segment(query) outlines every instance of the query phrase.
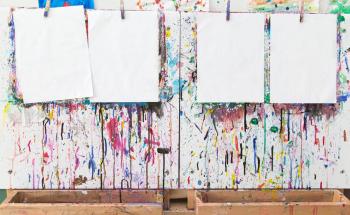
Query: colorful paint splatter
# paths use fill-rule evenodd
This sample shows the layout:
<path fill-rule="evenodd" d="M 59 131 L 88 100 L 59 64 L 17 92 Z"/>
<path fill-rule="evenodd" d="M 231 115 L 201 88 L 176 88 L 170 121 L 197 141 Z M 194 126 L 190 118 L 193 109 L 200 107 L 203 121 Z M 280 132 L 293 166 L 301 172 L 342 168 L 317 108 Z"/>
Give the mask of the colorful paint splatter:
<path fill-rule="evenodd" d="M 348 67 L 348 49 L 350 45 L 350 35 L 345 29 L 350 19 L 347 15 L 340 16 L 338 87 L 338 103 L 334 105 L 269 105 L 269 67 L 268 63 L 269 49 L 269 23 L 267 18 L 266 25 L 266 82 L 265 86 L 266 104 L 196 104 L 196 26 L 195 13 L 186 13 L 166 12 L 163 18 L 163 65 L 160 77 L 160 89 L 162 102 L 153 104 L 91 104 L 88 100 L 60 103 L 40 104 L 28 106 L 23 105 L 15 74 L 14 26 L 0 29 L 0 87 L 1 108 L 0 127 L 0 155 L 1 185 L 6 188 L 55 189 L 99 188 L 110 189 L 122 187 L 141 188 L 162 188 L 162 156 L 156 152 L 158 147 L 170 148 L 171 153 L 166 156 L 165 165 L 166 187 L 172 188 L 318 188 L 349 187 L 350 181 L 347 154 L 350 150 L 349 136 L 350 105 L 348 100 L 350 75 Z M 207 10 L 214 5 L 217 10 L 222 10 L 215 5 L 224 5 L 225 1 L 215 0 L 209 5 L 208 1 L 151 1 L 137 0 L 134 6 L 140 9 L 174 9 L 185 8 L 190 11 Z M 239 11 L 298 11 L 297 1 L 241 1 Z M 318 0 L 306 1 L 306 11 L 312 12 L 318 11 Z M 333 2 L 330 7 L 333 13 L 347 13 L 342 4 Z"/>

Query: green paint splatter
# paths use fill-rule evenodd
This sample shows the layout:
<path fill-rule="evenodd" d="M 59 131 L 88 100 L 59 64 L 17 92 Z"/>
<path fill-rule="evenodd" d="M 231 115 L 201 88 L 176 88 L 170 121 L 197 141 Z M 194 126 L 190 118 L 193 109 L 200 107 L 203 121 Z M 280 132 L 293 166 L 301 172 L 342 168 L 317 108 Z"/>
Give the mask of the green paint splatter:
<path fill-rule="evenodd" d="M 270 129 L 271 132 L 276 133 L 277 133 L 279 129 L 278 128 L 277 126 L 272 126 Z"/>
<path fill-rule="evenodd" d="M 337 20 L 340 24 L 340 22 L 344 22 L 345 21 L 345 17 L 343 15 L 339 15 L 337 18 Z"/>
<path fill-rule="evenodd" d="M 256 118 L 252 118 L 254 119 L 251 119 L 250 123 L 254 125 L 258 125 L 258 119 Z"/>
<path fill-rule="evenodd" d="M 344 84 L 347 83 L 347 78 L 345 74 L 341 73 L 339 75 L 339 79 L 340 83 Z"/>
<path fill-rule="evenodd" d="M 193 55 L 190 59 L 190 63 L 195 63 L 195 57 Z"/>
<path fill-rule="evenodd" d="M 90 105 L 91 103 L 92 102 L 88 99 L 84 99 L 82 103 L 85 105 Z"/>
<path fill-rule="evenodd" d="M 350 14 L 350 5 L 347 3 L 350 1 L 346 0 L 333 0 L 330 2 L 331 8 L 332 6 L 331 13 L 338 14 Z M 343 16 L 340 15 L 338 18 L 338 22 L 340 18 L 340 20 L 343 21 L 345 20 Z"/>
<path fill-rule="evenodd" d="M 307 160 L 305 163 L 308 168 L 310 167 L 310 160 Z"/>

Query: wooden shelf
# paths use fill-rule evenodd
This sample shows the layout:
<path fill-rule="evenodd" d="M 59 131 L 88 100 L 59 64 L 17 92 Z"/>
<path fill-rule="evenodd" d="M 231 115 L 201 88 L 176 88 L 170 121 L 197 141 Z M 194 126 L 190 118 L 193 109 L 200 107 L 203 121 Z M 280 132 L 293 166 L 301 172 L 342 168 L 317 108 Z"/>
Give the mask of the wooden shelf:
<path fill-rule="evenodd" d="M 162 215 L 210 215 L 214 214 L 255 215 L 350 215 L 350 201 L 338 190 L 247 190 L 243 191 L 227 190 L 212 190 L 208 191 L 182 190 L 165 190 L 164 193 L 160 190 L 64 190 L 60 191 L 58 190 L 16 190 L 9 191 L 7 199 L 0 206 L 0 215 L 7 215 L 21 214 L 32 215 L 113 215 Z"/>
<path fill-rule="evenodd" d="M 34 190 L 30 191 L 10 191 L 7 198 L 0 206 L 0 215 L 7 215 L 21 214 L 32 215 L 107 215 L 128 215 L 133 214 L 137 215 L 152 214 L 159 215 L 163 214 L 162 205 L 162 195 L 157 191 L 143 190 L 145 191 L 121 191 L 117 190 L 109 191 L 88 190 L 80 191 L 45 191 Z"/>
<path fill-rule="evenodd" d="M 316 215 L 345 215 L 350 214 L 350 208 L 349 201 L 339 190 L 320 190 L 316 191 L 296 190 L 285 191 L 283 190 L 256 191 L 222 191 L 197 192 L 196 199 L 196 214 L 199 215 L 224 214 L 245 215 L 254 215 L 258 214 L 271 215 Z"/>

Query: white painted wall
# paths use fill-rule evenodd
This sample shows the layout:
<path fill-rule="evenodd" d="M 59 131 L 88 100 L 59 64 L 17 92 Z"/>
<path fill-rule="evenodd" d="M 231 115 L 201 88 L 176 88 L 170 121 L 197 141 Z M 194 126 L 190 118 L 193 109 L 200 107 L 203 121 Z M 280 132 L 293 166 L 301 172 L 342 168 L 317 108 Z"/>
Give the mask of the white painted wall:
<path fill-rule="evenodd" d="M 38 0 L 0 0 L 0 6 L 19 7 L 38 7 Z M 121 0 L 95 0 L 95 5 L 97 9 L 119 9 L 120 1 Z M 130 9 L 135 9 L 134 6 L 135 4 L 136 6 L 136 0 L 125 0 L 124 2 L 125 8 Z"/>
<path fill-rule="evenodd" d="M 19 7 L 38 7 L 38 0 L 0 0 L 0 6 Z"/>
<path fill-rule="evenodd" d="M 0 6 L 21 7 L 37 7 L 38 5 L 38 0 L 0 0 Z M 95 5 L 97 9 L 119 9 L 120 0 L 95 0 Z M 320 12 L 323 13 L 328 11 L 328 4 L 330 0 L 320 0 Z M 136 3 L 135 5 L 136 0 L 124 0 L 125 8 L 130 10 L 135 8 Z M 213 2 L 218 1 L 216 0 L 210 0 L 208 1 Z M 217 10 L 217 8 L 212 8 L 212 10 Z"/>
<path fill-rule="evenodd" d="M 95 8 L 100 9 L 119 9 L 120 7 L 119 8 L 120 3 L 120 0 L 95 0 Z M 129 4 L 127 3 L 130 2 L 134 3 L 134 0 L 124 0 L 124 5 L 125 7 Z"/>

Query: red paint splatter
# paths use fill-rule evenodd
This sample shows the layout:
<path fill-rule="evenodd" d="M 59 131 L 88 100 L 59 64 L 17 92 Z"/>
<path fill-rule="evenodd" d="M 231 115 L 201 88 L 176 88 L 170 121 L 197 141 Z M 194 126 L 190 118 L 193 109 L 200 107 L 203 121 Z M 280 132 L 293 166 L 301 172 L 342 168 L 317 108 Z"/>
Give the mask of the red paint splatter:
<path fill-rule="evenodd" d="M 314 124 L 314 131 L 315 129 L 314 134 L 314 144 L 317 145 L 319 144 L 319 137 L 318 139 L 317 134 L 319 131 L 316 124 L 315 126 Z"/>
<path fill-rule="evenodd" d="M 49 158 L 49 154 L 46 152 L 44 152 L 43 155 L 43 161 L 46 165 L 48 162 Z"/>
<path fill-rule="evenodd" d="M 31 151 L 31 140 L 30 140 L 27 145 L 29 150 L 30 153 Z"/>
<path fill-rule="evenodd" d="M 324 147 L 325 144 L 325 136 L 322 137 L 322 143 Z"/>

